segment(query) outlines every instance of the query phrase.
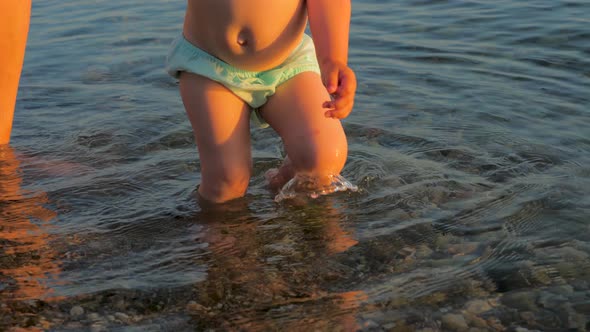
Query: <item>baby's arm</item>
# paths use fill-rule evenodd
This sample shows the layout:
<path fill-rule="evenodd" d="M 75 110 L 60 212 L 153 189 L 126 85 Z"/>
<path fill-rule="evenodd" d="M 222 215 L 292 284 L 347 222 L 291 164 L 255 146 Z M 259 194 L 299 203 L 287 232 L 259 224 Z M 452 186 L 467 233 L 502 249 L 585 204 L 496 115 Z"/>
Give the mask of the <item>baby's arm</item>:
<path fill-rule="evenodd" d="M 329 93 L 334 97 L 334 101 L 326 101 L 322 107 L 330 109 L 326 112 L 326 116 L 341 119 L 347 117 L 353 108 L 356 85 L 356 78 L 354 73 L 348 66 L 348 52 L 349 30 L 351 10 L 351 0 L 307 0 L 307 7 L 311 31 L 313 37 L 324 85 Z"/>

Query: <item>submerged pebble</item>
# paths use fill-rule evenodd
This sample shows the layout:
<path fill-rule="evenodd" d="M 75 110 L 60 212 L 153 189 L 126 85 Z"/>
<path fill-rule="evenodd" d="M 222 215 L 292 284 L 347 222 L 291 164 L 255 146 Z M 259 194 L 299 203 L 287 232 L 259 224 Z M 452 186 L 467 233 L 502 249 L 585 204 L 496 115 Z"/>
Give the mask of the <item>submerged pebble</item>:
<path fill-rule="evenodd" d="M 488 311 L 492 309 L 492 307 L 489 303 L 489 302 L 485 300 L 475 299 L 477 300 L 472 300 L 468 302 L 465 306 L 465 310 L 472 313 L 476 314 L 480 314 Z"/>
<path fill-rule="evenodd" d="M 78 317 L 84 314 L 84 309 L 80 306 L 73 306 L 70 311 L 70 315 L 73 317 Z"/>
<path fill-rule="evenodd" d="M 101 323 L 95 323 L 90 326 L 90 328 L 91 332 L 101 332 L 106 331 L 108 330 L 106 326 L 105 326 Z"/>
<path fill-rule="evenodd" d="M 120 321 L 124 323 L 131 323 L 131 319 L 127 314 L 120 312 L 118 312 L 114 314 L 115 318 Z"/>
<path fill-rule="evenodd" d="M 101 316 L 99 314 L 95 313 L 88 313 L 87 315 L 87 319 L 90 321 L 97 321 L 101 320 Z"/>
<path fill-rule="evenodd" d="M 463 316 L 459 314 L 455 314 L 449 313 L 451 314 L 446 314 L 441 317 L 442 323 L 443 328 L 447 330 L 456 331 L 466 331 L 469 327 Z"/>

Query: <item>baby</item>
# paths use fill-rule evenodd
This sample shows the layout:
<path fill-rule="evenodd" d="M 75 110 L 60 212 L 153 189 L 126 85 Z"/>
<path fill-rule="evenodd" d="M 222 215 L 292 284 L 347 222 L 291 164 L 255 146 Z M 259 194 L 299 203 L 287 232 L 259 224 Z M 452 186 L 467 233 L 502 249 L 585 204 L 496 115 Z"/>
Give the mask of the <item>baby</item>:
<path fill-rule="evenodd" d="M 221 203 L 243 196 L 247 189 L 252 170 L 249 120 L 251 116 L 262 125 L 270 125 L 282 138 L 287 156 L 279 169 L 267 173 L 271 187 L 279 188 L 297 174 L 317 179 L 317 183 L 328 182 L 342 170 L 347 157 L 347 141 L 340 120 L 348 115 L 353 107 L 356 84 L 355 73 L 347 66 L 349 29 L 351 5 L 350 0 L 188 0 L 182 36 L 174 41 L 167 59 L 167 71 L 180 80 L 180 93 L 195 136 L 201 163 L 201 183 L 198 190 L 200 198 L 213 203 Z M 308 20 L 313 39 L 304 33 Z"/>

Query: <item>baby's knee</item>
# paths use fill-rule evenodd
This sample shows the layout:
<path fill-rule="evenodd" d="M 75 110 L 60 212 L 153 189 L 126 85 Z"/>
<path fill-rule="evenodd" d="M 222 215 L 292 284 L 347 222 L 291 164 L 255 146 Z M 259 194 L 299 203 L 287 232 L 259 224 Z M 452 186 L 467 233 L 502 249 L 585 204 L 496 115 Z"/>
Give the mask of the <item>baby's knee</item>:
<path fill-rule="evenodd" d="M 301 141 L 299 147 L 298 160 L 293 160 L 294 168 L 299 172 L 307 172 L 328 175 L 332 175 L 339 174 L 343 167 L 347 159 L 348 149 L 346 137 L 342 129 L 338 131 L 334 131 L 326 135 L 319 133 L 312 135 L 308 139 Z"/>

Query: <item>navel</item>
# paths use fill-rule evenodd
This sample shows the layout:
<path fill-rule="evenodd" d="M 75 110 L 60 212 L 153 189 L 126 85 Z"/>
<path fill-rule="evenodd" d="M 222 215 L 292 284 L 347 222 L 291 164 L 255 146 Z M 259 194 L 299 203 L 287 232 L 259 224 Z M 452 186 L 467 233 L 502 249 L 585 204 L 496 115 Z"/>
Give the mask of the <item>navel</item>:
<path fill-rule="evenodd" d="M 237 43 L 241 46 L 247 46 L 248 42 L 248 40 L 243 36 L 238 36 Z"/>
<path fill-rule="evenodd" d="M 249 41 L 252 36 L 251 32 L 249 29 L 245 28 L 241 30 L 240 30 L 238 34 L 237 35 L 237 44 L 243 47 L 245 47 L 249 45 Z"/>

